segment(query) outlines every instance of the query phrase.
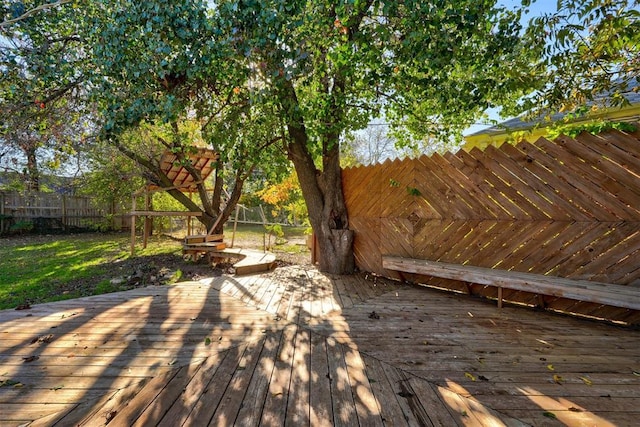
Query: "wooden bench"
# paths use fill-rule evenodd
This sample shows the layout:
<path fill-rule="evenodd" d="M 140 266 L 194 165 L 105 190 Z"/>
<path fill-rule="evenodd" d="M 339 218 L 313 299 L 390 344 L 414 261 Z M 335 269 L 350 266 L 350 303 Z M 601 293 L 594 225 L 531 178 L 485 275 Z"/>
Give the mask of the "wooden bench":
<path fill-rule="evenodd" d="M 640 310 L 640 288 L 630 286 L 611 284 L 526 273 L 424 260 L 391 256 L 382 256 L 382 268 L 395 271 L 418 274 L 494 286 L 498 287 L 498 307 L 502 307 L 502 288 L 530 292 L 540 295 L 546 295 L 636 310 Z"/>

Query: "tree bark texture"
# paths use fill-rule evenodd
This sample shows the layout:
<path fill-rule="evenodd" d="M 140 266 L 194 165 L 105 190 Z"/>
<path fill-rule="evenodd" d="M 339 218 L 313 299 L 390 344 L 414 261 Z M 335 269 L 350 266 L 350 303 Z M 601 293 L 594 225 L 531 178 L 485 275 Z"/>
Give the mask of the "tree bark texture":
<path fill-rule="evenodd" d="M 339 153 L 339 143 L 337 139 L 326 145 L 323 151 L 323 171 L 318 170 L 308 149 L 308 136 L 302 119 L 294 114 L 289 117 L 287 125 L 290 138 L 288 146 L 288 154 L 295 167 L 307 207 L 312 228 L 316 236 L 319 254 L 319 267 L 321 271 L 334 274 L 352 274 L 355 268 L 353 252 L 353 231 L 349 229 L 347 210 L 343 195 Z M 286 84 L 282 95 L 288 98 L 289 105 L 297 103 L 294 87 Z"/>

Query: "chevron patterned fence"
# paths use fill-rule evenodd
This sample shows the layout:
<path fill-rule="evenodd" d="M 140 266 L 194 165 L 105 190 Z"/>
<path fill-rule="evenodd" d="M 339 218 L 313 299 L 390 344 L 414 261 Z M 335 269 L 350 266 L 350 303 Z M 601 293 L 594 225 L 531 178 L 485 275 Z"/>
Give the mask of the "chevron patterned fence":
<path fill-rule="evenodd" d="M 381 255 L 392 255 L 619 284 L 640 288 L 640 135 L 610 131 L 596 136 L 584 132 L 575 139 L 563 135 L 552 142 L 543 138 L 533 143 L 505 144 L 498 147 L 393 161 L 371 166 L 344 169 L 343 183 L 351 227 L 355 232 L 355 254 L 358 268 L 394 278 L 398 273 L 382 270 Z M 632 311 L 544 296 L 544 303 L 548 308 L 633 323 L 640 323 L 640 314 Z M 496 288 L 426 277 L 414 279 L 428 285 L 468 292 L 486 297 L 496 297 Z M 505 290 L 505 300 L 537 306 L 543 298 L 529 293 Z"/>

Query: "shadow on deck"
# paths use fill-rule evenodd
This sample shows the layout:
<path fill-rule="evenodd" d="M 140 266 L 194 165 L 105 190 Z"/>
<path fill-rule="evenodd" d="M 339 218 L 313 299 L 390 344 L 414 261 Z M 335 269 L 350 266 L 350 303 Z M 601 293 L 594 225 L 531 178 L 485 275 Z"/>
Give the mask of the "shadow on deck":
<path fill-rule="evenodd" d="M 0 425 L 225 425 L 343 425 L 347 426 L 420 425 L 633 425 L 640 416 L 640 332 L 594 322 L 515 308 L 498 309 L 490 303 L 363 275 L 329 277 L 309 268 L 289 267 L 254 276 L 217 278 L 33 306 L 30 311 L 0 311 Z"/>

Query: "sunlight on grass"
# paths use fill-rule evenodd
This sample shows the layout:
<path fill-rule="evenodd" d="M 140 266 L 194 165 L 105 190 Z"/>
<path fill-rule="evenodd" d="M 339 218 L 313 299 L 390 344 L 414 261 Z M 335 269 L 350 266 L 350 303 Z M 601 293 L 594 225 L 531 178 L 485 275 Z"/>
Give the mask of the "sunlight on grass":
<path fill-rule="evenodd" d="M 49 236 L 27 236 L 19 238 L 0 239 L 0 310 L 12 308 L 22 304 L 31 304 L 119 291 L 128 289 L 126 285 L 105 280 L 121 261 L 130 260 L 130 236 L 127 232 L 116 234 L 88 234 Z M 181 255 L 181 246 L 179 241 L 185 234 L 172 239 L 164 236 L 150 236 L 148 247 L 143 249 L 139 241 L 136 247 L 135 259 L 140 259 L 162 255 Z M 283 227 L 285 243 L 281 245 L 273 245 L 272 249 L 280 253 L 302 253 L 307 250 L 305 246 L 285 241 L 290 238 L 299 241 L 305 237 L 306 227 Z M 262 246 L 266 229 L 260 224 L 238 225 L 236 238 L 248 240 L 258 246 Z M 167 282 L 174 283 L 180 280 L 183 273 L 179 269 Z M 230 238 L 232 230 L 228 228 L 225 232 L 225 238 Z M 136 273 L 135 268 L 127 274 Z"/>
<path fill-rule="evenodd" d="M 81 234 L 79 235 L 57 236 L 54 241 L 45 241 L 37 236 L 21 239 L 6 239 L 0 247 L 0 309 L 13 308 L 20 304 L 66 299 L 80 296 L 82 292 L 71 289 L 60 294 L 59 289 L 71 281 L 85 278 L 98 277 L 112 268 L 111 263 L 129 257 L 129 236 L 125 234 Z M 152 238 L 147 249 L 137 251 L 137 256 L 179 253 L 180 247 L 176 242 L 169 239 Z M 101 293 L 117 291 L 120 287 L 111 285 L 108 281 L 98 281 L 92 288 L 92 293 Z"/>

